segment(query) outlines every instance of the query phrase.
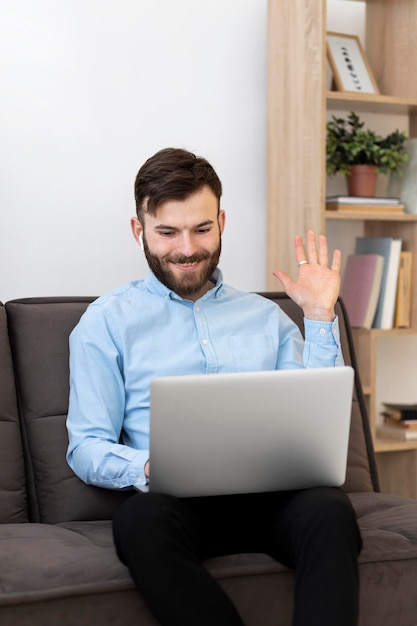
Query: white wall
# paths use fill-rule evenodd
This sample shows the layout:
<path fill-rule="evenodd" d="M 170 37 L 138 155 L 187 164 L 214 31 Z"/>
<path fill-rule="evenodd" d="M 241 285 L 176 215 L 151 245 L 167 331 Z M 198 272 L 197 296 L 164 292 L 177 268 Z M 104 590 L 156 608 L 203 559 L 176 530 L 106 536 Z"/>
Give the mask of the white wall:
<path fill-rule="evenodd" d="M 208 158 L 217 170 L 224 184 L 223 206 L 229 214 L 221 264 L 228 282 L 252 291 L 265 288 L 265 145 L 267 0 L 67 0 L 2 0 L 0 8 L 0 44 L 2 96 L 0 100 L 1 181 L 0 186 L 0 300 L 37 295 L 99 294 L 120 283 L 145 275 L 146 264 L 130 233 L 129 218 L 134 214 L 133 183 L 138 168 L 149 155 L 168 145 L 185 147 Z"/>
<path fill-rule="evenodd" d="M 128 220 L 134 212 L 133 181 L 140 164 L 158 149 L 170 145 L 186 147 L 211 160 L 224 184 L 223 206 L 228 216 L 221 265 L 227 281 L 247 290 L 265 289 L 266 121 L 266 54 L 267 0 L 23 0 L 2 0 L 0 7 L 0 80 L 2 91 L 0 102 L 0 300 L 39 295 L 97 295 L 123 282 L 145 275 L 146 265 L 130 234 Z M 332 30 L 342 29 L 361 3 L 342 0 L 327 0 Z"/>

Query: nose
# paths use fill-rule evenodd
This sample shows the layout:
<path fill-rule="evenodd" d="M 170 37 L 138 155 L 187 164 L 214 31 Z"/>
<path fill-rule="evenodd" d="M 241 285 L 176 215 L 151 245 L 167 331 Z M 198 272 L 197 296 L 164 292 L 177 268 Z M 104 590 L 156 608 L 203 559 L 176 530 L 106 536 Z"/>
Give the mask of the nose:
<path fill-rule="evenodd" d="M 191 233 L 183 232 L 178 240 L 177 252 L 187 257 L 191 257 L 198 249 L 193 237 Z"/>

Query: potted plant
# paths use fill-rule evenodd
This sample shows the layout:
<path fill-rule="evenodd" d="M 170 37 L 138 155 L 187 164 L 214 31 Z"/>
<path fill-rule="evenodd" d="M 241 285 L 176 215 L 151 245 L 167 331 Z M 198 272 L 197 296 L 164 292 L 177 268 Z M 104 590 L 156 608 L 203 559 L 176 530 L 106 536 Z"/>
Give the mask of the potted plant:
<path fill-rule="evenodd" d="M 396 130 L 384 138 L 378 135 L 374 131 L 364 128 L 364 123 L 355 112 L 351 111 L 346 119 L 333 116 L 326 126 L 327 130 L 326 145 L 326 168 L 327 174 L 332 175 L 339 173 L 346 175 L 348 190 L 349 195 L 373 196 L 375 192 L 377 173 L 387 174 L 391 172 L 401 173 L 400 166 L 408 160 L 408 154 L 405 147 L 406 133 Z M 357 175 L 364 179 L 364 173 L 370 175 L 372 182 L 369 188 L 355 187 Z"/>

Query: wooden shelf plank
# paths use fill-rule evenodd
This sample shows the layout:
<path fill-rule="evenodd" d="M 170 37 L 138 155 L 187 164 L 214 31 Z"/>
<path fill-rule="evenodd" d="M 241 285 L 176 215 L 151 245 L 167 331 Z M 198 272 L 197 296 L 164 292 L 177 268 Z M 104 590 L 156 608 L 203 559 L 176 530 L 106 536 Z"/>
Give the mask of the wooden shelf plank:
<path fill-rule="evenodd" d="M 412 222 L 417 222 L 417 214 L 411 214 L 403 212 L 394 212 L 384 211 L 384 212 L 368 210 L 361 210 L 363 211 L 355 210 L 351 211 L 343 209 L 337 210 L 324 210 L 325 219 L 342 220 L 364 220 L 368 221 L 372 220 L 380 222 L 383 221 Z"/>
<path fill-rule="evenodd" d="M 353 336 L 361 334 L 362 338 L 365 335 L 374 337 L 392 335 L 415 335 L 417 331 L 413 328 L 397 328 L 387 329 L 371 328 L 369 329 L 352 327 Z"/>
<path fill-rule="evenodd" d="M 344 92 L 326 91 L 327 108 L 331 110 L 349 110 L 353 108 L 357 111 L 377 113 L 410 115 L 417 114 L 417 100 L 413 98 L 400 97 L 369 94 L 358 94 L 354 92 Z"/>
<path fill-rule="evenodd" d="M 376 437 L 374 440 L 374 447 L 376 453 L 381 453 L 398 451 L 407 450 L 417 450 L 417 440 L 410 440 L 406 441 L 395 439 L 386 439 Z"/>

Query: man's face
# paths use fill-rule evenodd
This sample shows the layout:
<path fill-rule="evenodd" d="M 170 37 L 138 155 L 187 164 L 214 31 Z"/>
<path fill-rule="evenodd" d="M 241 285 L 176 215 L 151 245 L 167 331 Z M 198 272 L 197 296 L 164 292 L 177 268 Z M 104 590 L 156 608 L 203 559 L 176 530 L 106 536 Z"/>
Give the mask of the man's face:
<path fill-rule="evenodd" d="M 211 285 L 209 280 L 218 263 L 221 250 L 221 237 L 224 227 L 225 215 L 223 211 L 218 212 L 218 201 L 209 187 L 205 186 L 199 191 L 183 201 L 171 200 L 165 202 L 158 208 L 155 216 L 145 213 L 143 239 L 145 255 L 150 268 L 160 281 L 180 296 L 195 301 L 207 292 Z M 138 239 L 141 229 L 140 223 L 133 218 L 132 225 L 134 237 Z"/>

